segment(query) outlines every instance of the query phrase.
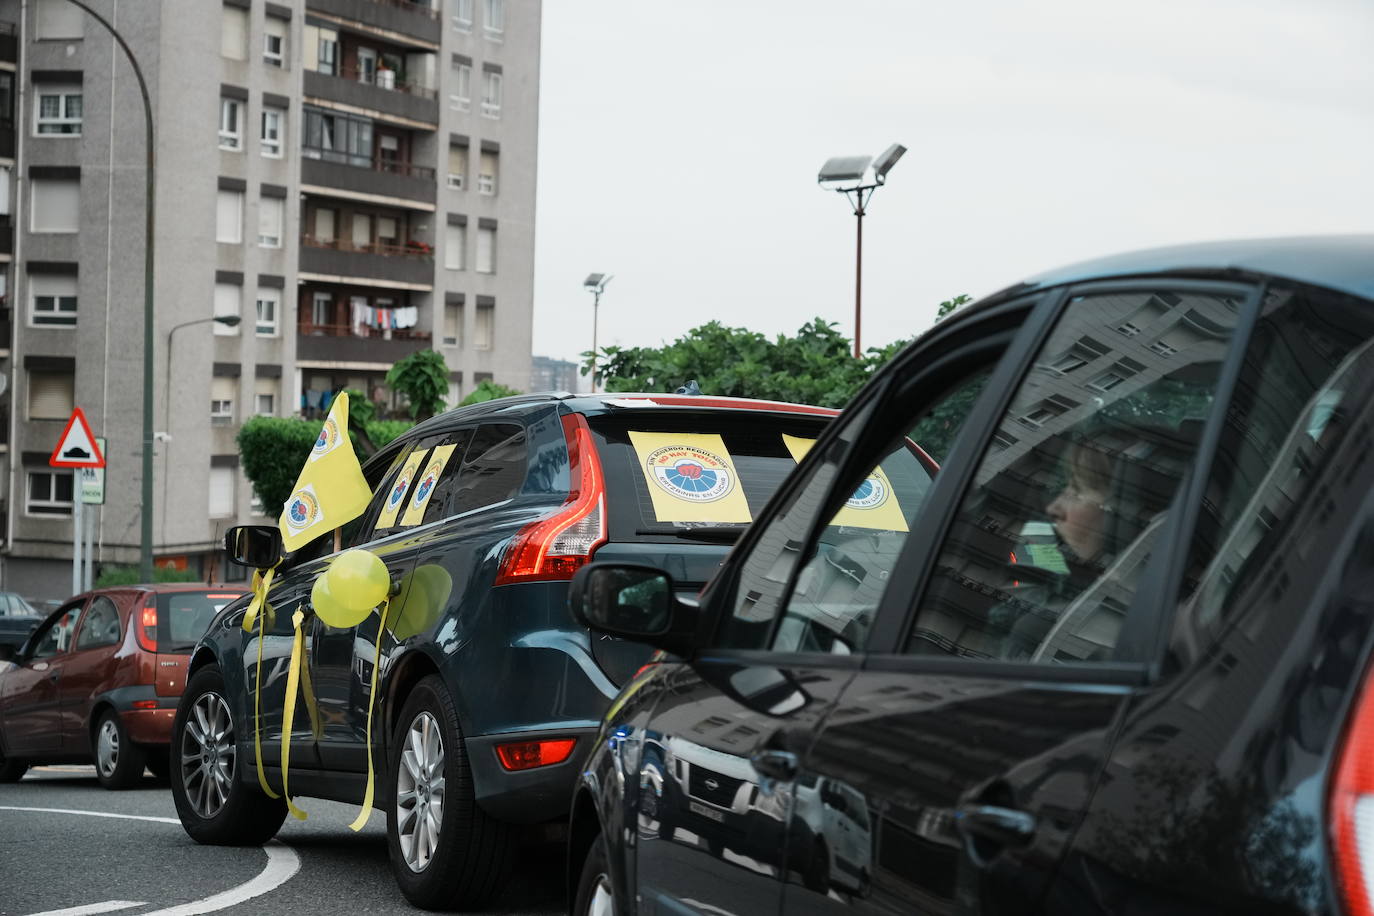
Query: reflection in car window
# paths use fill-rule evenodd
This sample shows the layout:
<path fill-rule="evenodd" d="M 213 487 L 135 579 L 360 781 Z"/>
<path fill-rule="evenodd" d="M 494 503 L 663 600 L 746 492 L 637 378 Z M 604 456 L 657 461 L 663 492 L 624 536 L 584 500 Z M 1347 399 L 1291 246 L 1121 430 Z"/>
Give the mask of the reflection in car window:
<path fill-rule="evenodd" d="M 72 646 L 72 638 L 82 606 L 78 604 L 68 609 L 59 616 L 50 627 L 44 631 L 36 643 L 32 657 L 38 659 L 52 657 L 69 651 Z"/>
<path fill-rule="evenodd" d="M 911 653 L 1054 663 L 1132 660 L 1138 649 L 1119 640 L 1131 600 L 1164 521 L 1165 510 L 1192 461 L 1244 294 L 1234 293 L 1151 291 L 1095 294 L 1072 298 L 1004 415 L 947 534 L 905 650 Z"/>
<path fill-rule="evenodd" d="M 527 460 L 524 430 L 522 426 L 511 424 L 486 424 L 479 428 L 469 447 L 453 497 L 453 513 L 458 514 L 512 498 L 519 493 L 524 480 Z"/>
<path fill-rule="evenodd" d="M 93 599 L 81 627 L 77 642 L 77 649 L 86 649 L 118 644 L 121 632 L 119 613 L 113 601 L 108 596 L 100 595 Z"/>

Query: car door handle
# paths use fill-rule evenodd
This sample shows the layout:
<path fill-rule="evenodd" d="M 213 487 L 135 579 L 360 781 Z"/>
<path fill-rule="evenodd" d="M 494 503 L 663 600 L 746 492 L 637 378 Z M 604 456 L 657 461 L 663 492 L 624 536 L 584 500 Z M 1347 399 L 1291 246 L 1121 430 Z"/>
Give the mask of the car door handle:
<path fill-rule="evenodd" d="M 799 758 L 795 753 L 779 750 L 761 750 L 753 753 L 750 758 L 751 764 L 756 772 L 766 778 L 782 781 L 790 781 L 796 778 L 799 768 Z"/>
<path fill-rule="evenodd" d="M 975 803 L 961 806 L 955 811 L 955 827 L 971 838 L 988 841 L 1003 846 L 1022 846 L 1030 841 L 1036 830 L 1036 820 L 1031 814 L 1019 810 L 996 806 Z"/>

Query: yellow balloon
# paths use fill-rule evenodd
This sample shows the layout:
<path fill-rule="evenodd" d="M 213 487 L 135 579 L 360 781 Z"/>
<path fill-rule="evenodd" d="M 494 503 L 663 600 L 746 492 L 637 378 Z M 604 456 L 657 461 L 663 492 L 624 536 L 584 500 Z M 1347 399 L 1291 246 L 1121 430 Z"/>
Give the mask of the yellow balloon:
<path fill-rule="evenodd" d="M 341 553 L 330 565 L 324 576 L 329 582 L 328 588 L 336 604 L 352 612 L 362 613 L 363 617 L 386 599 L 390 589 L 390 578 L 388 570 L 381 559 L 368 550 L 356 549 Z"/>
<path fill-rule="evenodd" d="M 355 627 L 365 619 L 371 611 L 370 607 L 358 611 L 345 607 L 335 598 L 330 585 L 328 571 L 317 578 L 312 588 L 311 603 L 316 615 L 330 627 L 345 629 Z"/>
<path fill-rule="evenodd" d="M 391 620 L 390 628 L 395 639 L 400 641 L 429 630 L 435 623 L 446 606 L 452 590 L 452 579 L 447 570 L 436 564 L 422 564 L 402 579 L 401 590 L 393 607 L 400 610 Z"/>

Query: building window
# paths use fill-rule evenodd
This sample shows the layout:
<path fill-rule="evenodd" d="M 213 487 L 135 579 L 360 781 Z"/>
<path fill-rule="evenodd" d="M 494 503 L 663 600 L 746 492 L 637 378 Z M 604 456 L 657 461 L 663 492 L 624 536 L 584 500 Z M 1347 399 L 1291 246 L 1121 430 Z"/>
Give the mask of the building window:
<path fill-rule="evenodd" d="M 317 71 L 327 75 L 338 75 L 338 45 L 337 32 L 322 29 L 319 31 Z"/>
<path fill-rule="evenodd" d="M 469 32 L 473 24 L 473 8 L 474 0 L 450 0 L 453 9 L 452 22 L 454 29 L 461 32 Z"/>
<path fill-rule="evenodd" d="M 73 233 L 78 231 L 80 216 L 79 182 L 74 180 L 32 179 L 31 184 L 32 205 L 31 226 L 34 233 Z"/>
<path fill-rule="evenodd" d="M 373 126 L 371 120 L 329 112 L 319 109 L 307 107 L 304 111 L 305 132 L 302 146 L 303 154 L 308 157 L 368 168 L 373 168 Z"/>
<path fill-rule="evenodd" d="M 281 158 L 283 146 L 285 117 L 285 110 L 268 107 L 263 109 L 261 125 L 261 154 L 266 157 L 273 158 Z"/>
<path fill-rule="evenodd" d="M 211 424 L 217 426 L 232 425 L 234 419 L 233 404 L 236 386 L 236 379 L 224 377 L 213 377 L 212 382 L 210 409 Z"/>
<path fill-rule="evenodd" d="M 284 213 L 284 200 L 277 198 L 260 198 L 258 211 L 259 215 L 258 243 L 260 247 L 273 248 L 280 248 L 282 244 Z"/>
<path fill-rule="evenodd" d="M 470 59 L 456 55 L 452 58 L 452 91 L 450 95 L 450 106 L 453 111 L 469 111 L 471 106 L 471 88 L 472 68 Z"/>
<path fill-rule="evenodd" d="M 475 270 L 480 273 L 495 273 L 496 267 L 496 228 L 483 227 L 478 229 Z"/>
<path fill-rule="evenodd" d="M 400 245 L 399 228 L 399 222 L 395 217 L 377 216 L 377 240 L 379 244 L 395 246 Z"/>
<path fill-rule="evenodd" d="M 484 0 L 484 34 L 487 39 L 497 41 L 502 40 L 504 32 L 504 0 Z"/>
<path fill-rule="evenodd" d="M 271 392 L 259 393 L 255 395 L 255 411 L 258 416 L 275 416 L 275 394 Z"/>
<path fill-rule="evenodd" d="M 376 49 L 365 47 L 357 47 L 357 78 L 359 82 L 370 84 L 376 84 L 376 76 L 378 55 Z"/>
<path fill-rule="evenodd" d="M 313 325 L 317 327 L 325 327 L 331 324 L 333 305 L 332 294 L 325 292 L 314 292 L 312 299 L 312 309 L 311 316 Z"/>
<path fill-rule="evenodd" d="M 494 306 L 478 304 L 475 315 L 474 336 L 473 346 L 477 350 L 492 350 L 494 339 Z"/>
<path fill-rule="evenodd" d="M 43 326 L 75 326 L 77 319 L 77 278 L 73 276 L 30 274 L 29 281 L 32 305 L 31 324 Z"/>
<path fill-rule="evenodd" d="M 217 283 L 215 287 L 213 310 L 213 317 L 236 316 L 241 316 L 241 287 L 235 284 Z M 239 327 L 226 325 L 216 322 L 212 323 L 213 333 L 217 336 L 239 336 Z"/>
<path fill-rule="evenodd" d="M 35 107 L 35 135 L 57 135 L 80 136 L 82 131 L 82 90 L 78 87 L 68 88 L 44 87 L 37 91 L 37 103 Z"/>
<path fill-rule="evenodd" d="M 321 244 L 332 243 L 336 238 L 336 232 L 337 212 L 333 209 L 324 207 L 314 210 L 314 228 L 313 235 L 316 242 Z"/>
<path fill-rule="evenodd" d="M 41 39 L 79 39 L 83 37 L 84 11 L 66 0 L 38 0 L 36 12 L 36 38 Z"/>
<path fill-rule="evenodd" d="M 481 108 L 481 114 L 485 117 L 499 119 L 501 114 L 502 100 L 502 73 L 492 70 L 483 70 L 483 96 Z"/>
<path fill-rule="evenodd" d="M 264 64 L 280 68 L 285 66 L 287 22 L 272 16 L 268 16 L 265 21 L 264 42 Z"/>
<path fill-rule="evenodd" d="M 244 194 L 238 191 L 220 189 L 217 195 L 217 209 L 216 240 L 221 243 L 238 244 L 242 242 L 242 214 Z"/>
<path fill-rule="evenodd" d="M 219 131 L 218 135 L 220 149 L 231 151 L 241 151 L 242 143 L 243 101 L 227 98 L 221 98 Z"/>
<path fill-rule="evenodd" d="M 444 265 L 446 269 L 457 270 L 463 270 L 465 266 L 464 255 L 466 232 L 465 226 L 450 224 L 445 227 L 444 246 Z"/>
<path fill-rule="evenodd" d="M 444 345 L 462 347 L 463 318 L 464 305 L 451 303 L 445 305 L 443 335 L 442 341 Z"/>
<path fill-rule="evenodd" d="M 68 471 L 44 470 L 27 472 L 27 482 L 25 512 L 31 515 L 51 515 L 68 516 L 72 514 L 73 505 L 74 481 L 73 473 Z"/>
<path fill-rule="evenodd" d="M 211 467 L 209 477 L 208 515 L 213 518 L 234 516 L 234 493 L 236 473 L 234 467 Z"/>
<path fill-rule="evenodd" d="M 479 169 L 477 180 L 477 189 L 479 194 L 486 195 L 495 195 L 497 187 L 498 155 L 495 151 L 484 151 L 480 153 Z"/>
<path fill-rule="evenodd" d="M 73 372 L 60 370 L 54 371 L 33 369 L 28 371 L 28 420 L 67 420 L 72 414 L 74 407 L 74 376 Z"/>
<path fill-rule="evenodd" d="M 256 302 L 256 332 L 257 336 L 272 337 L 277 336 L 278 328 L 278 316 L 280 304 L 280 292 L 274 289 L 259 289 Z"/>
<path fill-rule="evenodd" d="M 452 143 L 449 148 L 448 172 L 447 183 L 449 188 L 461 190 L 464 186 L 468 163 L 468 147 Z"/>
<path fill-rule="evenodd" d="M 224 58 L 241 61 L 246 59 L 246 52 L 248 28 L 248 10 L 226 5 L 222 8 L 221 53 Z"/>

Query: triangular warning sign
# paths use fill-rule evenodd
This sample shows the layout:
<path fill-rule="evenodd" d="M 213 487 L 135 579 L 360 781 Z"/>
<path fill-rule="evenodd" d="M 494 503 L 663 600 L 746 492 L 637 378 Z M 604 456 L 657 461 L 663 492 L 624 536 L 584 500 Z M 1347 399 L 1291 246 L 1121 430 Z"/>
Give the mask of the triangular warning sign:
<path fill-rule="evenodd" d="M 105 468 L 105 459 L 97 444 L 81 408 L 75 407 L 61 438 L 49 461 L 50 466 L 69 468 Z"/>

